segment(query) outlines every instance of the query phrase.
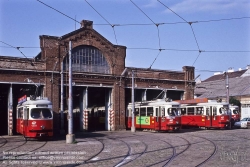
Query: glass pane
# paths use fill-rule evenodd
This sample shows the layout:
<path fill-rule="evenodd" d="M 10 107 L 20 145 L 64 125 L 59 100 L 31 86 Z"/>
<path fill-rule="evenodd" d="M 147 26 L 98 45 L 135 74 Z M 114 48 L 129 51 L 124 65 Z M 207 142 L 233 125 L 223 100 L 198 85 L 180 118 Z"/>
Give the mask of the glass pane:
<path fill-rule="evenodd" d="M 147 110 L 147 116 L 153 116 L 153 107 L 148 107 Z"/>
<path fill-rule="evenodd" d="M 146 116 L 146 108 L 140 108 L 140 116 Z"/>
<path fill-rule="evenodd" d="M 46 109 L 42 108 L 34 108 L 36 109 L 32 109 L 31 112 L 31 117 L 35 119 L 41 119 L 48 118 L 52 118 L 52 115 L 49 109 L 45 108 Z"/>
<path fill-rule="evenodd" d="M 108 73 L 109 75 L 110 71 L 109 66 L 105 58 L 101 52 L 96 48 L 91 46 L 80 46 L 78 47 L 73 49 L 72 56 L 72 70 L 75 71 L 89 72 L 98 73 Z M 64 69 L 65 71 L 68 67 L 67 58 L 65 58 L 64 63 Z"/>

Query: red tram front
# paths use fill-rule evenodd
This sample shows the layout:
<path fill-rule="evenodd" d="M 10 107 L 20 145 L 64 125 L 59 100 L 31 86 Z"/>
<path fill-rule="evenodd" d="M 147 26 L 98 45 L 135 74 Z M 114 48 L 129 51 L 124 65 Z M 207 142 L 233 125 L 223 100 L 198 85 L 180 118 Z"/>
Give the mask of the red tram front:
<path fill-rule="evenodd" d="M 167 102 L 163 99 L 158 99 L 153 101 L 137 102 L 135 103 L 134 124 L 136 129 L 152 130 L 157 131 L 175 131 L 180 129 L 181 125 L 181 119 L 180 115 L 178 115 L 180 107 L 180 104 L 177 102 Z M 132 103 L 129 103 L 127 110 L 126 116 L 127 118 L 127 127 L 131 129 L 132 123 Z"/>
<path fill-rule="evenodd" d="M 239 107 L 234 105 L 230 105 L 230 108 L 233 121 L 234 122 L 240 121 Z"/>
<path fill-rule="evenodd" d="M 24 136 L 24 138 L 33 138 L 48 137 L 52 137 L 53 135 L 53 120 L 52 103 L 46 98 L 40 98 L 28 97 L 24 96 L 20 98 L 19 97 L 18 102 L 16 114 L 16 131 Z"/>
<path fill-rule="evenodd" d="M 183 127 L 205 127 L 206 129 L 215 128 L 229 128 L 230 126 L 229 103 L 207 102 L 209 103 L 198 103 L 194 105 L 184 104 L 181 105 L 181 122 Z"/>

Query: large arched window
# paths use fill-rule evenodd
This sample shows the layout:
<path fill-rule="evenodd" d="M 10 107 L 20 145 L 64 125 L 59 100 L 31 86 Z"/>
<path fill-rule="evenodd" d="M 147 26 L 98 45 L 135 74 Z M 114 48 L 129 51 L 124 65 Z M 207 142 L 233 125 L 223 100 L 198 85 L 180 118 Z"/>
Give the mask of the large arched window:
<path fill-rule="evenodd" d="M 92 46 L 81 46 L 74 48 L 72 51 L 72 71 L 84 72 L 101 73 L 109 74 L 110 73 L 110 69 L 108 64 L 104 56 L 101 52 L 101 51 L 96 48 Z M 68 68 L 68 59 L 65 59 L 64 62 L 64 70 Z"/>

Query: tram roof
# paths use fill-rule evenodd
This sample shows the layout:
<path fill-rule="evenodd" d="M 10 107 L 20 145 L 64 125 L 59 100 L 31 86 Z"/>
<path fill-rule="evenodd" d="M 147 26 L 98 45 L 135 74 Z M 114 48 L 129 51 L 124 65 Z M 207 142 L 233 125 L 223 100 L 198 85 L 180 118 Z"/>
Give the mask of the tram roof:
<path fill-rule="evenodd" d="M 166 102 L 164 99 L 159 99 L 155 100 L 149 101 L 135 102 L 135 106 L 139 106 L 137 105 L 144 106 L 153 106 L 168 105 L 180 105 L 180 103 L 175 101 Z M 132 105 L 132 103 L 129 103 L 129 105 Z"/>
<path fill-rule="evenodd" d="M 209 102 L 207 103 L 199 103 L 196 105 L 201 106 L 205 106 L 218 105 L 229 105 L 229 103 L 223 102 Z"/>
<path fill-rule="evenodd" d="M 52 105 L 52 102 L 50 101 L 46 98 L 47 99 L 40 99 L 32 100 L 28 100 L 22 103 L 22 105 L 36 105 L 39 104 L 37 105 L 41 104 L 39 105 L 43 104 L 48 105 Z"/>

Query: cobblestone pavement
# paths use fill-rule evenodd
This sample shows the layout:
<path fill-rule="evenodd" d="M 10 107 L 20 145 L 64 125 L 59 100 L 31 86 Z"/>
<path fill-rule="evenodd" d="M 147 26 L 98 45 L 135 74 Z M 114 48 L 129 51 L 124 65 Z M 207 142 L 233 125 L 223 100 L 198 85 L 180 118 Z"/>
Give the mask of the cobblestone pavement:
<path fill-rule="evenodd" d="M 186 167 L 205 166 L 213 167 L 217 166 L 221 167 L 238 166 L 250 166 L 250 129 L 215 130 L 184 129 L 177 133 L 158 133 L 138 131 L 134 133 L 127 131 L 121 131 L 109 132 L 107 131 L 87 133 L 76 133 L 76 142 L 73 144 L 66 144 L 65 135 L 51 140 L 38 140 L 30 139 L 26 141 L 20 136 L 0 136 L 0 166 L 77 166 L 82 167 L 100 166 L 111 167 L 115 166 L 134 167 L 142 167 L 146 166 L 151 167 L 171 166 L 178 167 Z"/>

